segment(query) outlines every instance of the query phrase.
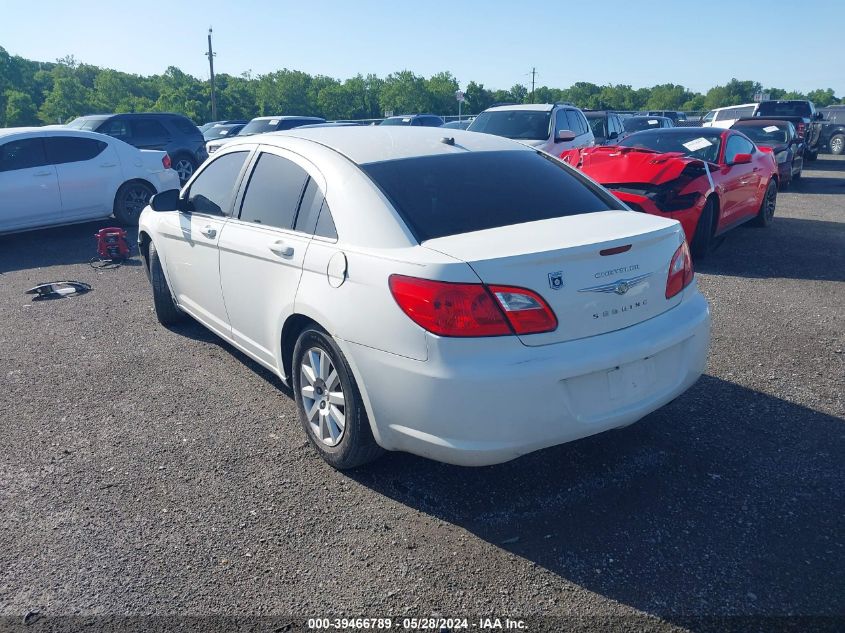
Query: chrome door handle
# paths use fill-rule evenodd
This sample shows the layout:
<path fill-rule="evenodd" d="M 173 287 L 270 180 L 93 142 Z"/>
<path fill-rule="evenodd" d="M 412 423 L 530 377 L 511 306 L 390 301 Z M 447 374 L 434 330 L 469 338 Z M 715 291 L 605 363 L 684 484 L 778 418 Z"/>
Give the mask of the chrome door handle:
<path fill-rule="evenodd" d="M 114 167 L 117 165 L 114 163 L 111 163 L 107 164 L 101 164 L 100 167 L 103 168 L 109 168 Z"/>
<path fill-rule="evenodd" d="M 46 172 L 39 172 L 34 174 L 35 177 L 44 177 L 52 175 L 52 172 L 48 171 Z"/>
<path fill-rule="evenodd" d="M 269 245 L 268 247 L 270 251 L 282 257 L 289 257 L 293 256 L 294 252 L 294 248 L 283 241 L 279 240 Z"/>
<path fill-rule="evenodd" d="M 205 226 L 200 232 L 205 236 L 210 239 L 215 237 L 217 233 L 216 229 L 210 226 Z"/>

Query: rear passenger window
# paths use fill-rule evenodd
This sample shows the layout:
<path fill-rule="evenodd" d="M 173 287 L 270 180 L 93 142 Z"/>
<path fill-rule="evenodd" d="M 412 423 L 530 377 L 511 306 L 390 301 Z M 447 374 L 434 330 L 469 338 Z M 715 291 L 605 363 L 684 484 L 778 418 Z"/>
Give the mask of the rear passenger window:
<path fill-rule="evenodd" d="M 181 117 L 174 117 L 169 120 L 176 129 L 184 134 L 195 135 L 199 133 L 198 128 L 188 119 Z"/>
<path fill-rule="evenodd" d="M 195 212 L 216 215 L 230 215 L 235 189 L 244 163 L 249 152 L 241 151 L 223 155 L 213 161 L 200 173 L 192 184 L 188 194 L 190 209 Z"/>
<path fill-rule="evenodd" d="M 41 138 L 30 138 L 10 141 L 0 146 L 0 172 L 24 169 L 42 166 L 47 164 L 43 143 Z"/>
<path fill-rule="evenodd" d="M 241 207 L 240 220 L 285 229 L 293 228 L 294 221 L 308 176 L 306 171 L 291 161 L 269 153 L 262 153 L 251 175 Z"/>
<path fill-rule="evenodd" d="M 324 199 L 322 205 L 319 215 L 319 217 L 314 235 L 335 240 L 338 238 L 332 214 L 326 201 Z"/>
<path fill-rule="evenodd" d="M 157 121 L 150 119 L 140 119 L 132 121 L 132 127 L 135 138 L 153 138 L 168 137 L 170 136 L 165 127 Z"/>
<path fill-rule="evenodd" d="M 95 131 L 120 139 L 127 139 L 131 137 L 128 124 L 125 120 L 121 120 L 113 120 L 107 121 Z"/>
<path fill-rule="evenodd" d="M 295 224 L 295 230 L 309 234 L 313 234 L 316 226 L 323 200 L 323 195 L 313 178 L 309 180 L 302 198 Z"/>
<path fill-rule="evenodd" d="M 109 146 L 105 142 L 93 139 L 74 137 L 49 137 L 45 139 L 48 162 L 52 164 L 59 164 L 86 161 L 93 159 L 105 150 Z"/>

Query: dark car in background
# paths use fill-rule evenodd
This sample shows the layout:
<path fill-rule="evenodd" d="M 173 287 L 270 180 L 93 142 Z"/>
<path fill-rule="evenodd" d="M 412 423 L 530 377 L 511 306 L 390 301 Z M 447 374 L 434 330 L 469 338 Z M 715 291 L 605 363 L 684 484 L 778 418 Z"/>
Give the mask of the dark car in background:
<path fill-rule="evenodd" d="M 245 126 L 247 122 L 231 124 L 227 123 L 216 123 L 210 127 L 203 131 L 203 138 L 207 141 L 214 140 L 220 138 L 236 136 Z"/>
<path fill-rule="evenodd" d="M 431 114 L 414 114 L 410 115 L 394 116 L 385 118 L 378 125 L 395 125 L 412 126 L 439 127 L 444 124 L 444 120 L 439 116 Z"/>
<path fill-rule="evenodd" d="M 102 133 L 119 139 L 140 149 L 162 150 L 167 152 L 171 159 L 172 167 L 178 174 L 182 185 L 190 178 L 196 168 L 208 157 L 203 136 L 198 127 L 184 115 L 165 113 L 125 113 L 123 114 L 104 114 L 79 117 L 68 123 L 67 127 Z"/>
<path fill-rule="evenodd" d="M 819 147 L 826 150 L 835 155 L 842 155 L 845 151 L 845 106 L 838 106 L 821 109 L 820 112 L 824 118 L 818 123 L 820 129 L 819 140 Z"/>
<path fill-rule="evenodd" d="M 325 119 L 320 117 L 289 115 L 282 115 L 278 116 L 264 116 L 254 118 L 241 129 L 237 135 L 229 135 L 209 141 L 206 146 L 209 155 L 216 151 L 232 138 L 264 133 L 287 130 L 306 125 L 327 123 Z"/>
<path fill-rule="evenodd" d="M 239 124 L 243 125 L 249 122 L 246 120 L 241 120 L 226 120 L 214 121 L 206 123 L 200 126 L 198 126 L 201 132 L 204 133 L 209 129 L 215 126 L 226 125 L 235 125 Z"/>
<path fill-rule="evenodd" d="M 779 186 L 782 190 L 793 181 L 801 178 L 804 156 L 804 141 L 799 137 L 792 122 L 776 119 L 767 119 L 754 117 L 741 119 L 732 125 L 730 129 L 736 130 L 742 133 L 758 146 L 770 148 L 777 162 L 779 178 Z"/>
<path fill-rule="evenodd" d="M 623 119 L 616 113 L 604 110 L 583 110 L 584 113 L 595 137 L 595 145 L 615 144 L 627 136 L 628 134 L 624 128 Z"/>
<path fill-rule="evenodd" d="M 634 116 L 623 119 L 623 124 L 625 132 L 630 133 L 653 129 L 668 128 L 675 127 L 671 118 L 660 116 L 648 116 Z"/>
<path fill-rule="evenodd" d="M 661 116 L 669 118 L 673 121 L 676 125 L 685 123 L 687 119 L 686 114 L 683 112 L 678 111 L 662 110 L 655 110 L 649 111 L 646 114 L 650 116 Z"/>
<path fill-rule="evenodd" d="M 472 122 L 473 118 L 468 118 L 460 121 L 453 121 L 445 123 L 442 127 L 450 129 L 459 129 L 466 130 Z"/>
<path fill-rule="evenodd" d="M 798 135 L 804 141 L 804 158 L 809 161 L 815 161 L 820 150 L 819 139 L 821 128 L 819 122 L 822 118 L 822 114 L 817 112 L 813 103 L 807 100 L 772 100 L 760 102 L 754 116 L 763 118 L 783 120 L 792 122 Z"/>

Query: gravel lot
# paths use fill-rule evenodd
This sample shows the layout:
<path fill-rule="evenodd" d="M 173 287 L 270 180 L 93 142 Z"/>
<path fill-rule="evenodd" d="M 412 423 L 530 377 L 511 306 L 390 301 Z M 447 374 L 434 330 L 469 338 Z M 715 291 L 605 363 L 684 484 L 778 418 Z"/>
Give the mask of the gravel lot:
<path fill-rule="evenodd" d="M 141 263 L 103 272 L 88 267 L 99 223 L 0 237 L 0 612 L 0 629 L 36 630 L 82 628 L 68 616 L 169 616 L 158 620 L 128 620 L 149 629 L 189 623 L 176 616 L 280 616 L 277 620 L 254 620 L 255 630 L 280 630 L 293 616 L 387 616 L 533 617 L 529 630 L 836 630 L 845 628 L 845 160 L 822 156 L 791 191 L 782 193 L 771 229 L 738 228 L 698 270 L 699 282 L 712 305 L 714 336 L 708 372 L 686 395 L 631 427 L 548 450 L 496 467 L 464 469 L 393 453 L 366 470 L 343 475 L 326 466 L 305 443 L 290 395 L 275 377 L 194 323 L 170 331 L 157 324 Z M 22 292 L 39 282 L 64 279 L 88 281 L 95 289 L 86 296 L 34 303 Z M 199 621 L 202 631 L 235 626 L 213 618 Z M 786 621 L 788 615 L 832 618 Z"/>

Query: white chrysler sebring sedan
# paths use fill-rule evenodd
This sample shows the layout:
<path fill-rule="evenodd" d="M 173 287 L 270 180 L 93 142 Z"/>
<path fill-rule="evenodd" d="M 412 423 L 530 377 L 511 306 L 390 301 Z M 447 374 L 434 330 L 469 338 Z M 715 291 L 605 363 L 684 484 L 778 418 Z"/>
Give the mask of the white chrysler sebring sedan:
<path fill-rule="evenodd" d="M 167 326 L 187 314 L 272 371 L 292 387 L 305 433 L 322 458 L 337 468 L 355 467 L 376 458 L 384 449 L 404 451 L 459 465 L 484 465 L 507 461 L 529 452 L 631 424 L 682 394 L 704 370 L 709 344 L 709 307 L 697 288 L 684 234 L 678 222 L 628 210 L 605 190 L 555 158 L 505 138 L 456 130 L 379 126 L 296 130 L 232 140 L 181 189 L 156 195 L 140 217 L 139 243 L 149 272 L 157 318 Z"/>

